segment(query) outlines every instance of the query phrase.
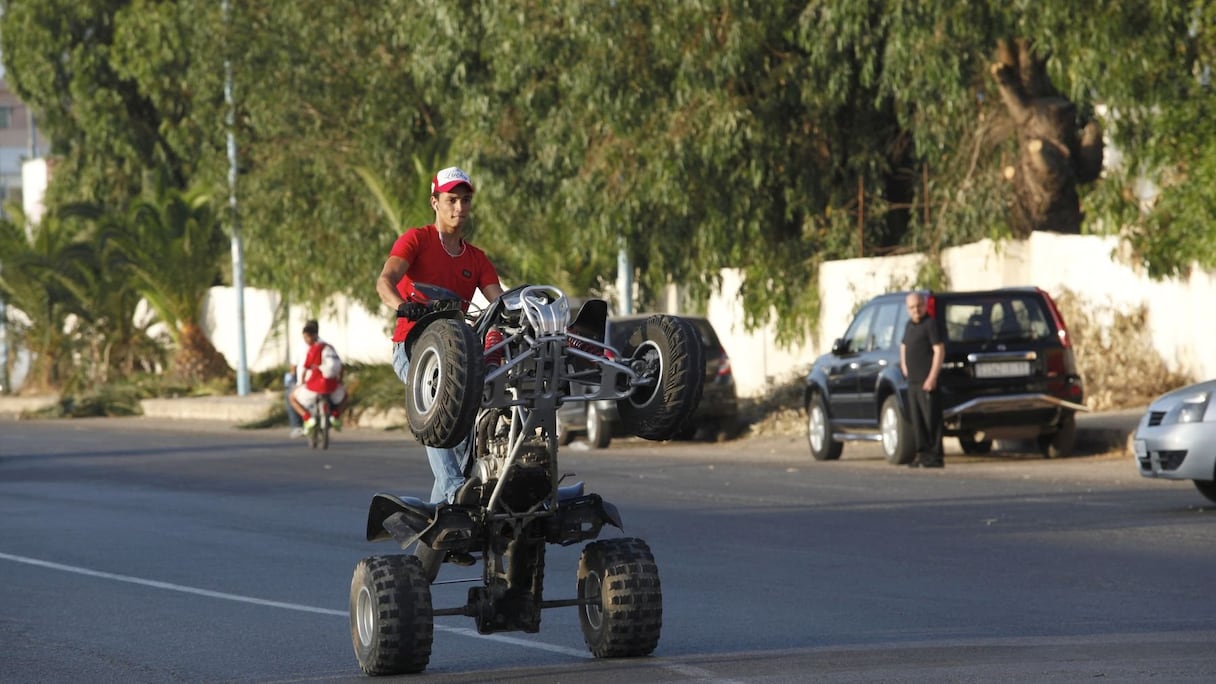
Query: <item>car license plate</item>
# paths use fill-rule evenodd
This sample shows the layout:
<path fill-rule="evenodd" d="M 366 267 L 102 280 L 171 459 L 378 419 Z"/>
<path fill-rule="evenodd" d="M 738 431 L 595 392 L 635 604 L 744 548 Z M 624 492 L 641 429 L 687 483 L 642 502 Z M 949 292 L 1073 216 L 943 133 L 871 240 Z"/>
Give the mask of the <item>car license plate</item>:
<path fill-rule="evenodd" d="M 975 367 L 975 377 L 980 378 L 994 378 L 1024 376 L 1030 374 L 1030 363 L 1027 361 L 1008 361 L 1006 362 L 991 362 L 977 363 Z"/>
<path fill-rule="evenodd" d="M 1134 440 L 1133 444 L 1133 448 L 1136 458 L 1142 460 L 1147 459 L 1147 449 L 1145 440 Z"/>

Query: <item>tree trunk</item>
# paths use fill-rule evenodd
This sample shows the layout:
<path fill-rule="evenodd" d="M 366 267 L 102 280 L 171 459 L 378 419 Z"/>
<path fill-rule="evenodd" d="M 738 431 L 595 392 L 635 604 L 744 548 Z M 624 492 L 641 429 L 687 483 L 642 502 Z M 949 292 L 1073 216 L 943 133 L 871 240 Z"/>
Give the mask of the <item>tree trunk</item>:
<path fill-rule="evenodd" d="M 172 372 L 175 377 L 193 383 L 204 382 L 214 379 L 227 377 L 231 372 L 224 356 L 216 350 L 212 343 L 199 326 L 193 323 L 187 323 L 182 327 L 178 348 L 173 356 Z"/>
<path fill-rule="evenodd" d="M 1016 165 L 1006 168 L 1004 176 L 1012 182 L 1014 190 L 1012 227 L 1015 235 L 1023 239 L 1036 230 L 1079 234 L 1083 218 L 1077 191 L 1078 184 L 1092 182 L 1101 172 L 1103 148 L 1100 128 L 1096 120 L 1079 127 L 1076 106 L 1056 90 L 1047 75 L 1045 66 L 1051 54 L 1039 56 L 1027 40 L 1019 39 L 1012 42 L 999 41 L 997 53 L 998 60 L 991 68 L 1002 98 L 1018 132 L 1020 155 Z"/>

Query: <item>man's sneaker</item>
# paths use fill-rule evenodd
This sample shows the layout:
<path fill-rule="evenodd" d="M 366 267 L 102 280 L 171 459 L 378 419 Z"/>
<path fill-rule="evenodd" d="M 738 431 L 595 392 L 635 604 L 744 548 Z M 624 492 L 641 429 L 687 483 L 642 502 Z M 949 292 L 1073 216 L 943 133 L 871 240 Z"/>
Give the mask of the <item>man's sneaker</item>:
<path fill-rule="evenodd" d="M 480 479 L 473 477 L 467 479 L 458 489 L 453 497 L 453 503 L 459 505 L 474 505 L 479 504 L 481 495 Z"/>
<path fill-rule="evenodd" d="M 342 420 L 337 416 L 331 416 L 330 424 L 333 429 L 337 431 L 341 431 L 342 427 Z"/>
<path fill-rule="evenodd" d="M 303 422 L 303 428 L 305 432 L 310 432 L 316 428 L 317 424 L 315 417 L 311 416 Z"/>
<path fill-rule="evenodd" d="M 291 429 L 290 434 L 290 438 L 301 438 L 306 435 L 306 431 L 301 427 L 296 427 Z"/>

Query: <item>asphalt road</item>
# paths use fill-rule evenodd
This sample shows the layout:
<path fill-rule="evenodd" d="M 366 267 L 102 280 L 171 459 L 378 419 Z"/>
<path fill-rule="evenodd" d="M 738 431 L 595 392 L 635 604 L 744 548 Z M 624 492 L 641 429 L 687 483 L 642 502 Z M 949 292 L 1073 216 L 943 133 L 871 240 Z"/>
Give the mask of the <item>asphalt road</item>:
<path fill-rule="evenodd" d="M 969 459 L 952 453 L 943 472 L 889 467 L 874 448 L 850 445 L 839 463 L 811 463 L 800 438 L 767 438 L 712 445 L 616 441 L 608 451 L 590 452 L 577 443 L 562 452 L 562 466 L 622 509 L 627 535 L 645 538 L 657 557 L 664 592 L 664 633 L 653 658 L 599 661 L 588 656 L 573 607 L 546 611 L 540 634 L 477 635 L 470 618 L 438 617 L 431 666 L 413 681 L 472 682 L 889 682 L 1211 681 L 1216 668 L 1216 617 L 1211 596 L 1216 572 L 1216 510 L 1188 484 L 1140 480 L 1130 459 L 1112 455 L 1048 461 L 1017 453 Z M 396 552 L 393 544 L 363 541 L 368 501 L 375 491 L 422 495 L 432 483 L 423 452 L 404 435 L 350 432 L 336 435 L 330 452 L 316 452 L 276 431 L 243 431 L 200 423 L 175 424 L 142 419 L 0 422 L 0 682 L 325 682 L 362 681 L 349 637 L 347 599 L 352 569 L 361 556 Z M 579 547 L 550 547 L 545 598 L 572 598 Z M 467 584 L 436 585 L 435 607 L 462 605 Z M 474 577 L 474 569 L 444 568 L 440 581 Z"/>

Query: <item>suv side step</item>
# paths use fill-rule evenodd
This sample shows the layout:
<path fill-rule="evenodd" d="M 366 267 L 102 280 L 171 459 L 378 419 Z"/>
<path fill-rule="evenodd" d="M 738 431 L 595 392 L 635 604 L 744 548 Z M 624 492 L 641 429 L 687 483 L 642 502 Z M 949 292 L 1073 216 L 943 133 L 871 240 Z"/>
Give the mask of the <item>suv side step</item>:
<path fill-rule="evenodd" d="M 882 440 L 882 435 L 877 433 L 832 433 L 832 439 L 839 442 L 854 441 L 878 442 Z"/>

